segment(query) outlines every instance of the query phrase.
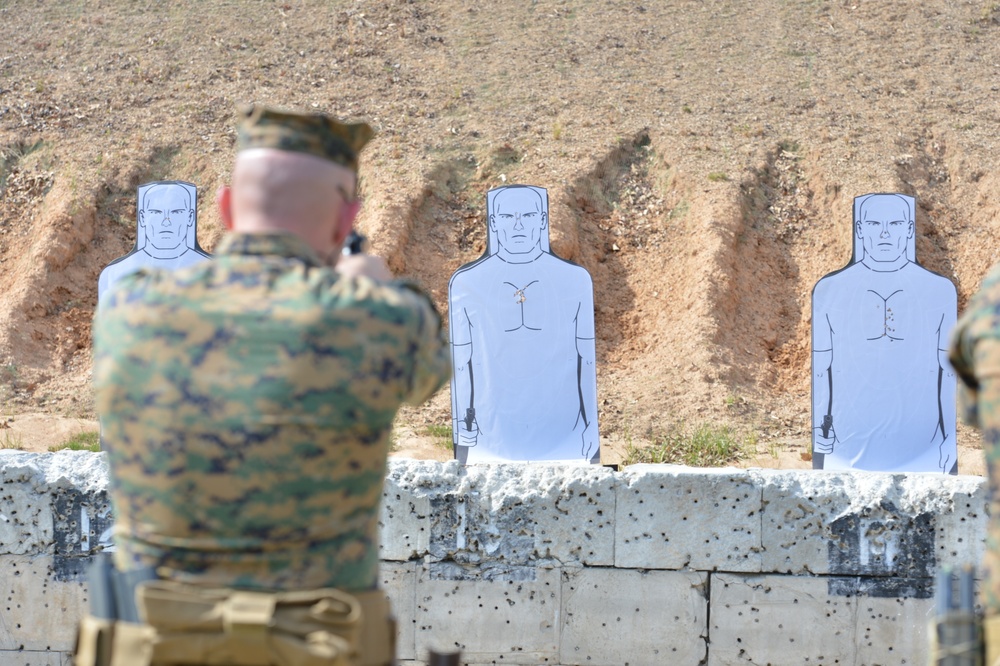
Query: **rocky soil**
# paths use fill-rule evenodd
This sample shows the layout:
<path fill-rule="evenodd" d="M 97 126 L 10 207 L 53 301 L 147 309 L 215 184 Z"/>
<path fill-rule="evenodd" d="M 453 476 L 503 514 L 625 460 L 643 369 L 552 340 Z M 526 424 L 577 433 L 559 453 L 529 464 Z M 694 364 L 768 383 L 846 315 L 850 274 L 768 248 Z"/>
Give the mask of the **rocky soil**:
<path fill-rule="evenodd" d="M 379 134 L 364 156 L 362 230 L 397 273 L 423 281 L 445 312 L 449 275 L 483 251 L 486 190 L 517 181 L 549 188 L 553 250 L 587 268 L 594 277 L 602 431 L 609 456 L 673 428 L 714 422 L 757 434 L 759 456 L 743 464 L 803 465 L 809 434 L 810 291 L 818 279 L 849 261 L 852 197 L 872 191 L 899 191 L 917 197 L 918 261 L 957 283 L 960 311 L 998 255 L 1000 3 L 981 0 L 660 0 L 528 0 L 470 3 L 453 0 L 254 1 L 0 0 L 0 405 L 7 428 L 0 428 L 0 443 L 46 448 L 46 426 L 70 418 L 92 423 L 90 329 L 99 271 L 135 243 L 135 188 L 150 180 L 183 179 L 199 185 L 199 241 L 209 252 L 222 234 L 212 196 L 232 168 L 235 108 L 248 101 L 324 111 L 373 123 Z M 448 456 L 435 433 L 450 420 L 446 391 L 426 406 L 401 413 L 397 435 L 401 452 Z M 975 432 L 959 430 L 963 472 L 981 473 Z"/>

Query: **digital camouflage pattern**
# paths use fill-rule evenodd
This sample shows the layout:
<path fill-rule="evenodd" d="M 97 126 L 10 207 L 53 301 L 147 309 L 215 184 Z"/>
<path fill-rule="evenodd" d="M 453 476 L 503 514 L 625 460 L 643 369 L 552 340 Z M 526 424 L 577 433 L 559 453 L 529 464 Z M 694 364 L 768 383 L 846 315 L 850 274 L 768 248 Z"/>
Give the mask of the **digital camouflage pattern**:
<path fill-rule="evenodd" d="M 960 380 L 958 388 L 959 411 L 964 421 L 981 429 L 988 474 L 990 498 L 990 512 L 984 568 L 983 601 L 988 615 L 1000 614 L 1000 491 L 1000 373 L 1000 264 L 990 271 L 977 294 L 972 299 L 965 314 L 961 317 L 952 336 L 950 358 Z"/>
<path fill-rule="evenodd" d="M 254 148 L 266 148 L 305 153 L 335 162 L 354 171 L 358 172 L 358 156 L 361 150 L 374 134 L 372 128 L 364 123 L 350 124 L 342 123 L 322 114 L 300 114 L 256 105 L 243 109 L 237 132 L 237 147 L 239 151 Z"/>
<path fill-rule="evenodd" d="M 94 323 L 96 405 L 109 458 L 115 514 L 116 565 L 127 570 L 149 565 L 175 581 L 244 588 L 293 589 L 328 587 L 356 590 L 374 587 L 377 573 L 377 521 L 393 419 L 401 402 L 419 403 L 436 391 L 449 377 L 449 355 L 439 316 L 425 294 L 403 283 L 379 284 L 364 278 L 346 279 L 321 264 L 314 252 L 295 235 L 229 235 L 220 243 L 214 260 L 174 272 L 144 270 L 120 280 L 99 307 Z"/>

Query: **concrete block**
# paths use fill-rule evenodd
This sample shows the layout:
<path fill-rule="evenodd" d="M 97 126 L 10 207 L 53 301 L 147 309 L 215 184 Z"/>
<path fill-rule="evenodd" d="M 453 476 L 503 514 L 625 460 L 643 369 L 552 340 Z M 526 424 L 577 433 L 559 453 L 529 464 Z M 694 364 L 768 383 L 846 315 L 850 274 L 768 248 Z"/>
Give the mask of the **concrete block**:
<path fill-rule="evenodd" d="M 42 454 L 0 450 L 0 554 L 25 554 L 41 553 L 50 547 L 55 537 L 54 528 L 53 502 L 63 493 L 87 494 L 103 492 L 107 485 L 107 471 L 103 454 L 69 451 Z"/>
<path fill-rule="evenodd" d="M 405 561 L 422 557 L 428 552 L 430 539 L 431 492 L 427 490 L 426 480 L 434 476 L 433 471 L 427 471 L 427 465 L 414 461 L 390 461 L 389 469 L 384 487 L 379 525 L 381 534 L 380 547 L 380 559 L 385 560 Z M 436 478 L 430 486 L 435 489 L 441 481 Z"/>
<path fill-rule="evenodd" d="M 710 575 L 711 596 L 709 626 L 711 646 L 708 666 L 721 666 L 755 664 L 854 664 L 855 644 L 856 601 L 853 597 L 829 595 L 827 579 L 821 577 L 789 576 L 754 576 L 718 573 Z"/>
<path fill-rule="evenodd" d="M 636 465 L 622 473 L 616 502 L 615 566 L 620 568 L 693 569 L 711 571 L 759 572 L 761 568 L 761 534 L 760 529 L 761 491 L 747 473 L 736 469 L 697 469 L 668 465 Z"/>
<path fill-rule="evenodd" d="M 933 598 L 886 598 L 861 596 L 856 599 L 857 609 L 857 619 L 855 643 L 857 650 L 855 663 L 860 665 L 891 664 L 904 664 L 922 666 L 928 663 L 928 622 L 933 617 Z"/>
<path fill-rule="evenodd" d="M 504 464 L 467 466 L 437 463 L 437 486 L 424 483 L 416 492 L 430 496 L 430 543 L 428 551 L 430 561 L 452 562 L 486 569 L 559 564 L 612 564 L 614 544 L 612 522 L 615 499 L 615 475 L 608 469 L 590 466 L 529 465 Z M 414 469 L 412 460 L 395 464 Z M 420 469 L 426 473 L 429 468 L 425 463 Z M 420 475 L 400 473 L 400 477 Z"/>
<path fill-rule="evenodd" d="M 53 527 L 53 517 L 48 494 L 40 493 L 27 483 L 8 483 L 0 487 L 0 555 L 7 554 L 23 555 L 40 553 L 52 543 Z"/>
<path fill-rule="evenodd" d="M 788 471 L 753 470 L 763 490 L 763 571 L 776 572 L 923 578 L 933 576 L 939 564 L 975 562 L 982 552 L 985 504 L 981 478 L 923 474 L 903 474 L 814 472 L 810 474 Z"/>
<path fill-rule="evenodd" d="M 74 488 L 60 488 L 51 490 L 52 511 L 53 515 L 54 569 L 55 578 L 60 581 L 83 580 L 93 554 L 100 551 L 114 552 L 114 545 L 112 539 L 113 519 L 111 502 L 107 492 L 103 490 L 80 491 Z"/>
<path fill-rule="evenodd" d="M 62 451 L 54 453 L 33 453 L 18 451 L 0 450 L 0 486 L 22 482 L 31 484 L 34 488 L 55 489 L 73 488 L 83 492 L 107 490 L 107 467 L 105 454 L 80 451 Z"/>
<path fill-rule="evenodd" d="M 563 569 L 562 596 L 563 624 L 560 655 L 561 664 L 597 666 L 633 666 L 650 664 L 701 665 L 707 657 L 707 621 L 708 609 L 707 588 L 708 574 L 701 572 L 675 572 L 588 568 L 577 570 Z"/>
<path fill-rule="evenodd" d="M 397 659 L 415 659 L 415 625 L 416 563 L 383 562 L 380 567 L 379 581 L 390 600 L 397 623 Z"/>
<path fill-rule="evenodd" d="M 985 550 L 985 546 L 988 509 L 988 485 L 985 478 L 972 476 L 941 477 L 924 475 L 911 475 L 903 480 L 902 485 L 915 495 L 922 492 L 924 509 L 934 516 L 935 535 L 934 544 L 936 566 L 957 568 L 967 565 L 980 566 Z"/>
<path fill-rule="evenodd" d="M 29 651 L 0 651 L 0 666 L 71 666 L 71 655 L 59 652 Z"/>
<path fill-rule="evenodd" d="M 86 607 L 86 592 L 84 584 L 78 581 L 61 582 L 53 575 L 55 558 L 51 555 L 36 556 L 0 555 L 0 650 L 53 651 L 72 651 L 77 623 Z"/>
<path fill-rule="evenodd" d="M 455 647 L 463 651 L 463 663 L 472 664 L 497 662 L 507 664 L 558 664 L 560 615 L 560 571 L 555 569 L 538 569 L 533 577 L 484 580 L 458 580 L 435 577 L 429 566 L 417 570 L 416 637 L 416 654 L 425 658 L 429 646 Z"/>

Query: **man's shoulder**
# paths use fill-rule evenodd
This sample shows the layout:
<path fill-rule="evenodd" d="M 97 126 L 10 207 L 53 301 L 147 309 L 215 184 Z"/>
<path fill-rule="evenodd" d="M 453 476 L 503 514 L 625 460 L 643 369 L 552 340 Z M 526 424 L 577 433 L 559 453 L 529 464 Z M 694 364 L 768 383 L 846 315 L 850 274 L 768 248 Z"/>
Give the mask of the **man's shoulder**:
<path fill-rule="evenodd" d="M 861 272 L 867 273 L 869 272 L 859 261 L 836 271 L 827 274 L 820 278 L 815 284 L 812 291 L 812 308 L 821 310 L 827 307 L 834 307 L 838 301 L 847 298 L 853 298 L 858 288 L 864 285 L 864 277 Z"/>
<path fill-rule="evenodd" d="M 461 287 L 471 284 L 480 279 L 483 275 L 499 269 L 505 263 L 495 255 L 488 255 L 466 264 L 458 268 L 449 280 L 449 288 L 453 290 L 456 286 Z"/>
<path fill-rule="evenodd" d="M 562 258 L 547 252 L 542 254 L 540 260 L 545 262 L 547 269 L 569 275 L 575 276 L 579 279 L 583 279 L 590 280 L 590 274 L 584 267 L 571 261 Z"/>
<path fill-rule="evenodd" d="M 144 256 L 141 250 L 134 248 L 131 252 L 116 259 L 106 266 L 101 272 L 101 276 L 108 275 L 115 275 L 120 274 L 125 271 L 134 270 L 143 265 L 142 257 Z"/>
<path fill-rule="evenodd" d="M 908 285 L 913 287 L 921 299 L 929 305 L 940 304 L 948 310 L 957 310 L 957 289 L 954 283 L 946 277 L 930 270 L 914 262 L 907 265 L 908 273 L 904 277 Z"/>

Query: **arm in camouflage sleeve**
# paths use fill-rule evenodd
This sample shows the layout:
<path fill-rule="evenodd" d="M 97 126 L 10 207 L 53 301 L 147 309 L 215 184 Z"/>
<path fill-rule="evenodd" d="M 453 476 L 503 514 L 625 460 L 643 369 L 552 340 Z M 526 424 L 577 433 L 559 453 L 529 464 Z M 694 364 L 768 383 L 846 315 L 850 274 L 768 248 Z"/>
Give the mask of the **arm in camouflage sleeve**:
<path fill-rule="evenodd" d="M 412 361 L 413 365 L 409 393 L 405 400 L 408 404 L 417 405 L 428 399 L 450 379 L 451 369 L 449 344 L 444 334 L 441 317 L 428 295 L 415 285 L 407 283 L 398 283 L 406 291 L 413 308 L 414 316 L 414 323 L 411 340 Z"/>
<path fill-rule="evenodd" d="M 959 412 L 963 422 L 976 427 L 986 427 L 980 423 L 978 411 L 981 401 L 978 395 L 981 379 L 988 376 L 1000 377 L 1000 357 L 992 347 L 1000 337 L 1000 265 L 993 267 L 984 279 L 979 289 L 970 301 L 964 313 L 951 333 L 948 358 L 959 380 L 957 389 Z"/>
<path fill-rule="evenodd" d="M 989 489 L 989 518 L 987 530 L 987 544 L 984 560 L 986 571 L 991 573 L 984 578 L 981 591 L 982 599 L 987 615 L 1000 615 L 1000 577 L 994 574 L 1000 570 L 1000 492 L 996 489 L 1000 488 L 1000 375 L 989 375 L 978 377 L 978 390 L 968 396 L 975 396 L 976 410 L 982 435 L 982 447 L 985 458 Z M 977 344 L 976 354 L 985 353 L 1000 358 L 1000 340 L 986 339 Z"/>

